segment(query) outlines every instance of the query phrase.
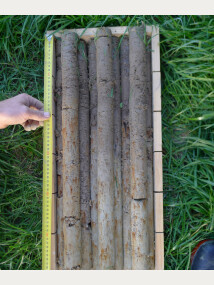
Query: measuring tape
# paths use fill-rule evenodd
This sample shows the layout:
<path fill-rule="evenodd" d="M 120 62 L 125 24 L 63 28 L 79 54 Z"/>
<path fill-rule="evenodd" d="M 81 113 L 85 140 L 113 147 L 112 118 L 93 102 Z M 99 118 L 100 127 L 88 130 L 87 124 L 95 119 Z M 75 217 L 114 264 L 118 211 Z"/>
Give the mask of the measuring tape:
<path fill-rule="evenodd" d="M 51 228 L 52 206 L 52 164 L 53 142 L 53 135 L 52 116 L 48 120 L 44 121 L 43 138 L 43 206 L 42 229 L 42 270 L 51 270 Z M 52 115 L 52 99 L 53 95 L 52 92 L 52 77 L 53 55 L 53 36 L 45 36 L 45 51 L 44 74 L 44 111 L 48 112 Z"/>

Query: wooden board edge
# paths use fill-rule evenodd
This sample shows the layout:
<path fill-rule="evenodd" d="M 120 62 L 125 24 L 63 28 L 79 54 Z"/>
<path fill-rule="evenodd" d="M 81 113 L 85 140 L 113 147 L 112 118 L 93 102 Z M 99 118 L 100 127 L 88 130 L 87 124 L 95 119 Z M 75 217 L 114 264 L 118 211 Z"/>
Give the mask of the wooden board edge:
<path fill-rule="evenodd" d="M 57 37 L 61 38 L 62 34 L 64 31 L 69 32 L 73 32 L 77 33 L 79 37 L 87 42 L 92 38 L 96 36 L 97 28 L 86 28 L 84 29 L 71 29 L 60 31 L 54 31 L 52 30 L 47 32 L 48 35 L 54 34 L 55 37 Z M 128 35 L 128 26 L 120 27 L 107 27 L 111 30 L 112 34 L 113 35 L 119 37 L 123 35 Z M 152 36 L 153 26 L 146 26 L 146 33 L 148 36 Z"/>
<path fill-rule="evenodd" d="M 152 57 L 152 72 L 160 72 L 160 41 L 159 28 L 157 26 L 153 26 L 151 35 L 151 39 Z"/>
<path fill-rule="evenodd" d="M 164 270 L 164 233 L 155 233 L 155 270 Z"/>
<path fill-rule="evenodd" d="M 161 192 L 157 193 L 156 191 L 154 194 L 154 206 L 155 226 L 155 233 L 163 233 L 164 230 L 163 225 L 163 193 Z"/>
<path fill-rule="evenodd" d="M 154 188 L 154 192 L 163 192 L 163 173 L 162 156 L 162 152 L 154 152 L 153 157 L 154 170 L 153 172 Z"/>
<path fill-rule="evenodd" d="M 159 72 L 152 72 L 152 86 L 153 100 L 152 105 L 153 103 L 153 111 L 160 111 L 162 110 L 161 105 L 161 73 Z"/>
<path fill-rule="evenodd" d="M 153 163 L 154 195 L 154 205 L 155 237 L 155 270 L 164 270 L 164 249 L 163 216 L 163 180 L 162 157 L 162 132 L 161 109 L 161 84 L 160 61 L 160 41 L 159 28 L 155 26 L 152 26 L 151 40 L 152 54 L 152 87 L 153 125 L 154 143 L 153 141 L 154 149 Z"/>
<path fill-rule="evenodd" d="M 162 152 L 162 122 L 161 111 L 158 112 L 154 111 L 153 112 L 153 140 L 154 138 L 153 145 L 153 152 Z"/>

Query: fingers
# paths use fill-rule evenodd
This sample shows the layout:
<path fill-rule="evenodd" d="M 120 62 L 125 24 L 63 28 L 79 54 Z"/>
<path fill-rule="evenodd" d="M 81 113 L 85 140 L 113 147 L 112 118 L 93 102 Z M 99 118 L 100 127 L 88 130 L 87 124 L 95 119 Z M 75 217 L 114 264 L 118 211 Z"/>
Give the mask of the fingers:
<path fill-rule="evenodd" d="M 37 121 L 44 121 L 50 118 L 50 113 L 48 112 L 41 111 L 29 108 L 27 108 L 26 115 L 27 116 L 26 120 L 30 120 L 29 119 Z"/>
<path fill-rule="evenodd" d="M 40 128 L 39 122 L 37 121 L 32 121 L 31 126 L 31 130 L 36 130 L 39 126 Z"/>
<path fill-rule="evenodd" d="M 23 93 L 24 94 L 20 94 L 18 95 L 21 101 L 25 106 L 29 107 L 33 107 L 38 110 L 43 110 L 44 105 L 43 104 L 43 103 L 38 100 L 27 94 Z"/>
<path fill-rule="evenodd" d="M 50 118 L 50 113 L 48 112 L 44 112 L 44 107 L 43 103 L 27 94 L 21 94 L 16 97 L 20 96 L 19 97 L 20 103 L 24 105 L 23 113 L 25 122 L 22 125 L 26 131 L 29 131 L 34 130 L 39 127 L 44 125 L 43 122 L 44 121 Z"/>
<path fill-rule="evenodd" d="M 31 131 L 31 124 L 29 120 L 22 124 L 22 126 L 23 126 L 25 131 Z"/>
<path fill-rule="evenodd" d="M 24 124 L 21 125 L 24 127 L 25 131 L 27 131 L 36 130 L 39 126 L 40 128 L 40 122 L 31 120 L 26 121 Z"/>
<path fill-rule="evenodd" d="M 43 110 L 44 105 L 43 104 L 43 103 L 36 99 L 30 96 L 29 95 L 28 101 L 29 99 L 29 106 L 27 107 L 33 107 L 39 110 Z"/>
<path fill-rule="evenodd" d="M 39 126 L 43 127 L 44 126 L 44 122 L 42 121 L 40 121 L 39 124 Z"/>

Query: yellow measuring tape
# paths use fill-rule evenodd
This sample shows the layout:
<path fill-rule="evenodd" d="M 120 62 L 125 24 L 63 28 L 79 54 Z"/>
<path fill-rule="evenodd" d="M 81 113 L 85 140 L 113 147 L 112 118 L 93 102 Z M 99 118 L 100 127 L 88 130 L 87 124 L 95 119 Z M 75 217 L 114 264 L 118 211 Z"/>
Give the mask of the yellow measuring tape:
<path fill-rule="evenodd" d="M 51 227 L 52 205 L 52 164 L 53 142 L 53 134 L 52 117 L 44 122 L 43 137 L 43 206 L 42 229 L 42 270 L 51 270 Z M 52 92 L 52 77 L 53 55 L 53 36 L 45 36 L 45 51 L 44 74 L 44 111 L 49 112 L 52 116 L 52 100 L 53 96 Z"/>

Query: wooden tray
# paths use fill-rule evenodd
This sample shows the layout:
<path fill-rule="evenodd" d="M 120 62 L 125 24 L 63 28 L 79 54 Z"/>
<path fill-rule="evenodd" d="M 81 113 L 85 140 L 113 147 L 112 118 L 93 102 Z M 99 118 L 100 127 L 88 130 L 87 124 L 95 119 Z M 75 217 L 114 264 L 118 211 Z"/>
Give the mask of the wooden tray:
<path fill-rule="evenodd" d="M 155 242 L 155 270 L 164 270 L 164 237 L 163 214 L 163 185 L 162 152 L 162 134 L 161 111 L 161 84 L 160 61 L 160 49 L 159 28 L 155 26 L 146 26 L 146 30 L 147 36 L 151 37 L 152 59 L 152 97 L 153 127 L 153 171 L 154 175 L 153 179 L 154 185 L 154 220 Z M 56 269 L 56 193 L 56 165 L 55 154 L 53 154 L 53 161 L 54 165 L 53 170 L 53 188 L 52 195 L 53 199 L 52 214 L 52 269 Z M 80 38 L 87 42 L 96 36 L 97 28 L 90 28 L 86 29 L 78 29 L 66 30 L 66 32 L 76 32 Z M 123 35 L 128 35 L 128 27 L 109 27 L 113 36 L 121 37 Z M 52 35 L 57 38 L 61 38 L 61 36 L 64 31 L 48 31 L 46 35 Z M 54 55 L 53 73 L 53 77 L 55 77 L 55 57 Z M 53 125 L 55 129 L 55 110 L 53 110 Z M 55 135 L 54 137 L 54 147 L 55 145 Z"/>

